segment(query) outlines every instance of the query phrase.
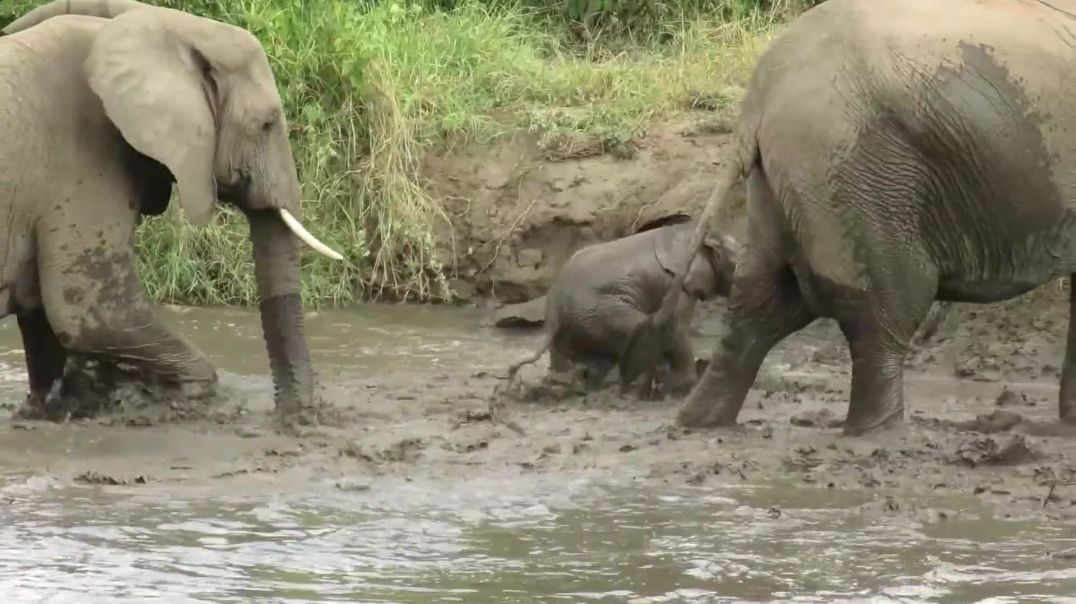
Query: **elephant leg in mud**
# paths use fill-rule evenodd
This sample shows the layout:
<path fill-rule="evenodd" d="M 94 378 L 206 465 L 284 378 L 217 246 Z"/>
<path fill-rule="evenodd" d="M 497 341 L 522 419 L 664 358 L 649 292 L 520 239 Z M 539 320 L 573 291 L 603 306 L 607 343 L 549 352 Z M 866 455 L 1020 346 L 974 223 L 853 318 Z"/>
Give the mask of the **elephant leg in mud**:
<path fill-rule="evenodd" d="M 690 330 L 690 323 L 693 312 L 693 300 L 682 298 L 680 303 L 690 307 L 680 310 L 682 319 L 672 326 L 672 335 L 663 341 L 664 348 L 656 361 L 643 373 L 631 380 L 621 379 L 621 393 L 626 392 L 632 383 L 637 382 L 636 397 L 649 401 L 662 393 L 674 396 L 682 396 L 688 393 L 698 379 L 699 374 L 697 370 Z M 645 316 L 633 325 L 632 330 L 626 333 L 633 333 L 644 320 Z M 656 386 L 660 383 L 660 389 Z"/>
<path fill-rule="evenodd" d="M 1076 429 L 1076 274 L 1069 276 L 1070 285 L 1069 325 L 1067 331 L 1067 340 L 1061 374 L 1059 397 L 1059 416 L 1062 423 Z"/>
<path fill-rule="evenodd" d="M 734 422 L 769 350 L 786 337 L 811 323 L 816 317 L 809 309 L 797 286 L 795 276 L 782 259 L 780 223 L 768 204 L 752 203 L 754 197 L 772 199 L 773 193 L 757 169 L 751 172 L 747 183 L 748 211 L 746 244 L 736 264 L 728 307 L 722 321 L 717 343 L 712 353 L 710 362 L 679 412 L 679 421 L 685 425 L 728 425 Z"/>
<path fill-rule="evenodd" d="M 903 380 L 904 362 L 917 328 L 927 315 L 936 290 L 927 284 L 937 283 L 937 275 L 921 274 L 923 264 L 889 259 L 889 271 L 875 276 L 876 284 L 871 292 L 830 292 L 835 317 L 847 341 L 852 361 L 852 373 L 850 401 L 843 432 L 849 435 L 859 435 L 903 420 L 904 412 Z M 920 287 L 900 288 L 902 283 L 921 283 Z"/>

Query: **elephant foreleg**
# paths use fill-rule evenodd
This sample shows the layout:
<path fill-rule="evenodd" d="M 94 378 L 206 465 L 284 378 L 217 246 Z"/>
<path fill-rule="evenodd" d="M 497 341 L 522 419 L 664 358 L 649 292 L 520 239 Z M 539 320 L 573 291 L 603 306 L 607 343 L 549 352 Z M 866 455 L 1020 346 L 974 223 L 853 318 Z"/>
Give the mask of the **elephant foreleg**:
<path fill-rule="evenodd" d="M 17 312 L 17 320 L 23 344 L 29 384 L 29 392 L 19 415 L 26 418 L 39 418 L 45 415 L 46 402 L 54 386 L 58 386 L 63 376 L 67 353 L 60 343 L 49 322 L 44 308 L 40 306 L 34 309 Z"/>
<path fill-rule="evenodd" d="M 1070 274 L 1070 312 L 1066 346 L 1061 377 L 1059 397 L 1059 417 L 1062 422 L 1072 425 L 1076 425 L 1076 322 L 1074 318 L 1076 314 L 1076 280 Z"/>

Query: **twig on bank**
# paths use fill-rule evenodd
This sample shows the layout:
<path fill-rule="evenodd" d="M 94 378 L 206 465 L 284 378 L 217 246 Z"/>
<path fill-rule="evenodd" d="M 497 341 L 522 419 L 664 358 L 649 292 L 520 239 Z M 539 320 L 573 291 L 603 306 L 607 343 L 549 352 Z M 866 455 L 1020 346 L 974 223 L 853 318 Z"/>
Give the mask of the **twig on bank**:
<path fill-rule="evenodd" d="M 500 250 L 506 239 L 510 236 L 529 213 L 537 199 L 532 199 L 528 205 L 505 231 L 497 241 L 493 256 L 479 272 L 479 274 L 483 273 L 491 267 L 499 257 Z"/>
<path fill-rule="evenodd" d="M 1046 495 L 1042 500 L 1042 507 L 1044 510 L 1051 499 L 1057 486 L 1076 486 L 1076 481 L 1062 482 L 1055 482 L 1050 483 L 1048 491 Z"/>

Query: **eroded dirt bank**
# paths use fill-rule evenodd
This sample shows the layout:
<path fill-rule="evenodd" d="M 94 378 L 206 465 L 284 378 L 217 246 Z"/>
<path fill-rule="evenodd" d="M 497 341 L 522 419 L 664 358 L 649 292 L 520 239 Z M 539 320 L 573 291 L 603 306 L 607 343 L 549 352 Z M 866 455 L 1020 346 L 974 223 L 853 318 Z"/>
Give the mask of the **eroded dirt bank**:
<path fill-rule="evenodd" d="M 519 303 L 536 297 L 545 292 L 557 268 L 577 249 L 589 244 L 625 236 L 677 215 L 698 215 L 707 199 L 730 142 L 728 119 L 713 114 L 704 113 L 654 127 L 626 153 L 607 153 L 598 141 L 562 139 L 548 144 L 523 131 L 492 142 L 454 148 L 427 156 L 422 171 L 428 193 L 443 203 L 450 220 L 437 231 L 441 261 L 449 268 L 454 288 L 463 298 L 490 298 L 502 303 Z"/>
<path fill-rule="evenodd" d="M 528 352 L 539 337 L 479 327 L 484 314 L 457 310 L 371 307 L 310 317 L 309 329 L 325 397 L 343 409 L 345 420 L 337 426 L 311 426 L 298 436 L 275 434 L 269 426 L 270 389 L 267 378 L 244 376 L 263 371 L 256 316 L 192 311 L 173 315 L 225 371 L 223 380 L 233 394 L 229 402 L 198 414 L 173 409 L 127 410 L 117 415 L 63 425 L 4 420 L 0 428 L 0 472 L 41 474 L 57 480 L 132 484 L 132 488 L 226 492 L 230 489 L 295 490 L 317 483 L 344 489 L 379 489 L 409 481 L 440 482 L 487 476 L 502 482 L 505 489 L 537 481 L 550 485 L 582 474 L 650 486 L 785 481 L 827 489 L 862 490 L 875 496 L 867 508 L 880 513 L 943 516 L 957 511 L 919 508 L 913 501 L 919 496 L 956 495 L 980 499 L 1007 515 L 1076 518 L 1076 438 L 1035 435 L 1056 417 L 1056 396 L 1067 305 L 1057 290 L 1045 289 L 1024 298 L 992 307 L 958 306 L 933 339 L 908 362 L 908 422 L 902 428 L 860 438 L 846 438 L 830 423 L 845 415 L 849 365 L 843 340 L 832 323 L 822 321 L 788 339 L 768 360 L 736 429 L 690 432 L 673 426 L 676 402 L 639 402 L 606 394 L 507 402 L 509 415 L 524 433 L 489 419 L 489 399 L 507 362 Z M 5 355 L 3 400 L 18 402 L 23 380 L 17 350 Z M 707 349 L 721 307 L 715 305 L 697 319 L 700 355 Z M 544 369 L 544 362 L 522 376 L 533 384 Z M 17 341 L 10 327 L 1 334 L 5 346 Z M 231 335 L 226 345 L 218 335 L 226 328 Z"/>

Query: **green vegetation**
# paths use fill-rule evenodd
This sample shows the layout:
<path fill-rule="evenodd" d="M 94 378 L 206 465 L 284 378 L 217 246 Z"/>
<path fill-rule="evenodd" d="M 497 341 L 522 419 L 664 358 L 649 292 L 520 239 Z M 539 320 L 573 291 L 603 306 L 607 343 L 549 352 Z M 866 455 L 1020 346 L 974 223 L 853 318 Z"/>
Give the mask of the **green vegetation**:
<path fill-rule="evenodd" d="M 787 0 L 562 0 L 563 4 L 461 0 L 153 0 L 244 27 L 261 39 L 272 64 L 287 111 L 304 197 L 304 223 L 318 237 L 347 256 L 344 263 L 304 252 L 304 300 L 310 305 L 345 302 L 359 297 L 442 301 L 450 296 L 435 256 L 431 229 L 444 214 L 424 193 L 416 179 L 416 163 L 432 146 L 482 138 L 522 126 L 550 139 L 580 132 L 615 150 L 629 145 L 653 120 L 676 112 L 728 108 L 782 13 L 800 8 Z M 147 220 L 139 229 L 140 271 L 148 290 L 160 301 L 184 304 L 246 304 L 256 299 L 246 222 L 234 211 L 223 211 L 208 228 L 196 229 L 181 220 L 175 203 L 165 215 Z M 1 17 L 20 14 L 44 0 L 4 0 L 15 5 Z"/>

